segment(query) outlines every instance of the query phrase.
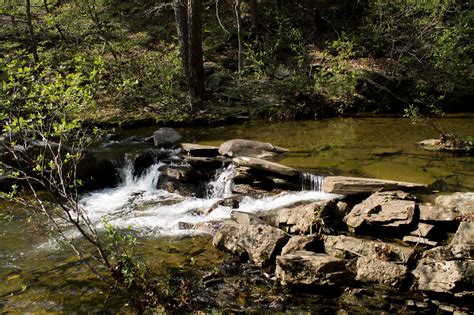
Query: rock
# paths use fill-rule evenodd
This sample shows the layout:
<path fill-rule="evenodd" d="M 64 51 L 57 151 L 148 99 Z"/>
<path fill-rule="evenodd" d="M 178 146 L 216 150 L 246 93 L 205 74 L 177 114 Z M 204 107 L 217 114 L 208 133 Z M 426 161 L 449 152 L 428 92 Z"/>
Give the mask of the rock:
<path fill-rule="evenodd" d="M 246 167 L 251 169 L 252 171 L 255 170 L 274 175 L 285 177 L 293 177 L 296 178 L 297 176 L 299 181 L 299 172 L 295 169 L 276 163 L 267 161 L 259 158 L 239 156 L 239 157 L 233 159 L 234 164 L 239 167 Z"/>
<path fill-rule="evenodd" d="M 185 162 L 193 167 L 197 169 L 213 170 L 217 170 L 217 169 L 222 167 L 223 166 L 225 161 L 223 157 L 216 157 L 212 158 L 206 157 L 202 157 L 186 156 L 184 159 Z"/>
<path fill-rule="evenodd" d="M 161 148 L 172 148 L 177 146 L 179 142 L 182 138 L 181 134 L 172 128 L 167 127 L 163 127 L 158 130 L 154 132 L 153 137 L 155 146 Z"/>
<path fill-rule="evenodd" d="M 174 155 L 173 151 L 160 149 L 161 150 L 152 149 L 154 150 L 149 150 L 139 155 L 134 159 L 133 164 L 133 176 L 138 177 L 142 175 L 144 171 L 148 169 L 151 166 L 159 161 L 170 159 Z"/>
<path fill-rule="evenodd" d="M 306 204 L 298 205 L 294 207 L 288 207 L 267 211 L 259 214 L 259 217 L 271 225 L 282 229 L 291 234 L 310 234 L 315 233 L 326 228 L 329 230 L 330 226 L 324 226 L 324 218 L 328 221 L 328 219 L 333 211 L 335 202 L 330 200 L 322 200 Z"/>
<path fill-rule="evenodd" d="M 219 148 L 219 154 L 231 157 L 235 157 L 244 156 L 249 157 L 264 158 L 277 156 L 282 154 L 288 152 L 288 150 L 280 147 L 274 146 L 272 144 L 249 140 L 241 139 L 235 139 L 224 142 Z"/>
<path fill-rule="evenodd" d="M 362 256 L 369 257 L 374 257 L 390 261 L 408 263 L 415 253 L 413 248 L 394 243 L 387 243 L 374 240 L 364 239 L 341 235 L 336 236 L 326 235 L 323 238 L 326 253 L 337 258 L 353 258 Z"/>
<path fill-rule="evenodd" d="M 197 171 L 188 165 L 164 165 L 159 168 L 160 172 L 171 178 L 175 179 L 182 182 L 187 182 L 198 183 L 199 181 L 204 179 L 202 175 Z"/>
<path fill-rule="evenodd" d="M 257 266 L 262 267 L 271 264 L 279 253 L 288 240 L 288 235 L 281 230 L 266 224 L 265 222 L 246 213 L 238 212 L 233 212 L 231 220 L 225 221 L 221 227 L 216 233 L 213 239 L 214 246 L 222 250 L 241 256 L 247 254 L 250 260 Z"/>
<path fill-rule="evenodd" d="M 465 261 L 451 260 L 436 260 L 425 254 L 423 258 L 422 257 L 413 273 L 417 279 L 418 289 L 424 291 L 429 291 L 443 293 L 453 293 L 463 291 L 471 287 L 474 280 L 474 261 L 470 260 Z"/>
<path fill-rule="evenodd" d="M 182 143 L 181 146 L 182 150 L 192 156 L 197 157 L 215 157 L 219 155 L 219 151 L 218 153 L 219 147 L 201 145 L 197 144 L 186 143 Z"/>
<path fill-rule="evenodd" d="M 296 251 L 303 251 L 320 252 L 320 253 L 324 252 L 324 247 L 322 241 L 319 236 L 313 235 L 306 236 L 300 235 L 295 236 L 291 237 L 287 244 L 283 248 L 281 254 L 282 255 Z"/>
<path fill-rule="evenodd" d="M 397 288 L 401 287 L 405 280 L 407 276 L 408 272 L 407 267 L 402 265 L 398 265 L 392 262 L 384 261 L 370 257 L 360 257 L 357 259 L 356 268 L 357 269 L 356 280 L 364 282 L 373 282 L 378 283 Z"/>
<path fill-rule="evenodd" d="M 76 179 L 81 180 L 84 184 L 78 189 L 83 190 L 94 190 L 103 188 L 108 187 L 112 187 L 118 184 L 119 180 L 119 176 L 114 164 L 110 160 L 99 158 L 94 155 L 89 153 L 85 153 L 84 158 L 79 161 L 76 168 Z"/>
<path fill-rule="evenodd" d="M 260 189 L 244 184 L 234 184 L 231 189 L 232 193 L 238 194 L 244 196 L 249 196 L 256 199 L 259 198 L 269 193 L 265 190 Z"/>
<path fill-rule="evenodd" d="M 457 259 L 474 259 L 474 222 L 461 222 L 449 246 L 450 250 Z"/>
<path fill-rule="evenodd" d="M 413 220 L 416 205 L 413 197 L 408 194 L 401 191 L 393 191 L 391 192 L 378 192 L 371 195 L 361 203 L 356 205 L 345 218 L 345 220 L 350 229 L 357 231 L 366 228 L 375 228 L 379 227 L 390 228 L 395 231 L 401 227 L 409 226 Z"/>
<path fill-rule="evenodd" d="M 447 142 L 444 142 L 440 139 L 429 139 L 418 142 L 420 146 L 422 146 L 426 150 L 447 152 L 459 154 L 474 154 L 474 145 L 470 142 L 466 141 L 460 145 L 453 145 Z"/>
<path fill-rule="evenodd" d="M 464 193 L 459 192 L 449 195 L 441 195 L 436 197 L 435 202 L 436 205 L 444 208 L 453 210 L 457 211 L 461 214 L 465 214 L 474 213 L 474 192 L 468 192 Z"/>
<path fill-rule="evenodd" d="M 426 185 L 406 182 L 400 182 L 388 180 L 374 179 L 353 177 L 333 176 L 328 176 L 323 179 L 322 189 L 324 192 L 345 195 L 352 195 L 372 193 L 378 191 L 399 190 L 406 191 L 426 187 Z"/>
<path fill-rule="evenodd" d="M 186 182 L 179 179 L 173 178 L 175 177 L 170 177 L 162 173 L 158 178 L 158 180 L 156 188 L 158 189 L 165 190 L 171 193 L 177 193 L 183 196 L 193 197 L 197 197 L 201 198 L 205 196 L 205 191 L 204 186 L 199 183 L 191 182 Z M 174 176 L 178 176 L 176 173 Z"/>
<path fill-rule="evenodd" d="M 351 203 L 343 200 L 339 201 L 338 201 L 336 205 L 335 212 L 337 215 L 338 216 L 342 218 L 346 216 L 351 210 L 353 206 Z"/>
<path fill-rule="evenodd" d="M 322 286 L 338 286 L 352 279 L 352 275 L 347 269 L 345 260 L 340 259 L 323 254 L 306 251 L 293 252 L 277 257 L 277 264 L 275 272 L 276 278 L 280 281 L 282 285 L 299 285 Z"/>
<path fill-rule="evenodd" d="M 427 238 L 409 235 L 403 237 L 403 241 L 409 243 L 425 245 L 434 247 L 439 245 L 439 243 L 435 241 L 433 241 Z"/>
<path fill-rule="evenodd" d="M 453 221 L 457 218 L 458 213 L 452 209 L 447 209 L 442 207 L 429 205 L 419 205 L 419 220 L 427 222 L 448 222 Z"/>
<path fill-rule="evenodd" d="M 420 237 L 426 237 L 432 232 L 435 227 L 435 226 L 431 224 L 425 223 L 420 222 L 415 229 L 410 232 L 410 235 Z"/>

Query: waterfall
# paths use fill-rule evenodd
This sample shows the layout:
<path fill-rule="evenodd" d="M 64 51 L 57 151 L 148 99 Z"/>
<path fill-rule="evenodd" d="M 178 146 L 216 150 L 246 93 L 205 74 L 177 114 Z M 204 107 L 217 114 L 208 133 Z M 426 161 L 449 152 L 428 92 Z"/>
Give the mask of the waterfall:
<path fill-rule="evenodd" d="M 301 177 L 302 183 L 302 190 L 304 191 L 308 190 L 321 192 L 322 190 L 323 176 L 316 175 L 309 173 L 304 172 L 306 173 L 302 173 Z"/>
<path fill-rule="evenodd" d="M 231 164 L 219 174 L 214 181 L 209 182 L 208 187 L 207 185 L 208 191 L 208 198 L 226 198 L 231 196 L 232 192 L 233 178 L 235 174 L 235 165 Z"/>

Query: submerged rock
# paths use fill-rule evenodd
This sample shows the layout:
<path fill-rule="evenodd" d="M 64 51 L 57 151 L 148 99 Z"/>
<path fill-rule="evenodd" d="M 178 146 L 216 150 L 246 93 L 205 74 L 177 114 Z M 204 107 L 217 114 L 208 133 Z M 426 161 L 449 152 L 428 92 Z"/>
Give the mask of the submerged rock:
<path fill-rule="evenodd" d="M 153 137 L 155 147 L 164 148 L 172 148 L 177 146 L 179 142 L 182 138 L 181 134 L 172 128 L 167 127 L 163 127 L 158 130 L 154 132 Z"/>
<path fill-rule="evenodd" d="M 273 262 L 275 258 L 279 253 L 288 240 L 287 234 L 281 230 L 267 224 L 263 221 L 247 213 L 239 212 L 233 212 L 231 220 L 225 221 L 221 227 L 216 233 L 213 239 L 214 246 L 220 249 L 242 257 L 247 255 L 254 264 L 260 267 L 266 266 Z"/>
<path fill-rule="evenodd" d="M 297 251 L 282 255 L 277 257 L 277 264 L 275 272 L 276 278 L 284 285 L 294 285 L 325 286 L 337 286 L 350 281 L 354 277 L 348 269 L 346 265 L 346 260 L 340 259 L 324 254 L 305 251 Z"/>
<path fill-rule="evenodd" d="M 264 158 L 277 156 L 287 152 L 289 150 L 279 147 L 271 145 L 273 144 L 256 141 L 241 139 L 234 139 L 224 142 L 219 148 L 219 154 L 231 157 L 236 157 L 243 156 L 260 158 Z"/>
<path fill-rule="evenodd" d="M 408 194 L 401 191 L 394 191 L 390 192 L 378 192 L 373 194 L 361 203 L 355 206 L 345 218 L 345 220 L 348 226 L 356 231 L 366 228 L 376 228 L 380 227 L 392 229 L 394 231 L 399 231 L 399 229 L 410 225 L 413 221 L 416 204 L 413 197 Z"/>
<path fill-rule="evenodd" d="M 353 177 L 333 176 L 324 177 L 322 188 L 323 192 L 346 195 L 352 195 L 372 193 L 379 191 L 399 190 L 406 191 L 426 187 L 426 185 L 414 183 L 393 181 L 389 180 L 374 179 Z"/>
<path fill-rule="evenodd" d="M 357 259 L 356 268 L 357 269 L 356 280 L 364 282 L 373 282 L 378 283 L 397 288 L 401 287 L 407 277 L 408 271 L 407 267 L 393 263 L 393 262 L 379 260 L 372 257 L 360 257 Z"/>

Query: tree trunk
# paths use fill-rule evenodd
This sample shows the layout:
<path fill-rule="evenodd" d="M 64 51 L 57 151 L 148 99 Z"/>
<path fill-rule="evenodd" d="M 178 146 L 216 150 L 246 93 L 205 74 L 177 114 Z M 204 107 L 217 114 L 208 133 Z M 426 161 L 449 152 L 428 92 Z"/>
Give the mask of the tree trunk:
<path fill-rule="evenodd" d="M 241 72 L 242 68 L 242 48 L 241 29 L 241 15 L 240 11 L 241 5 L 241 1 L 239 0 L 235 0 L 235 12 L 237 28 L 238 51 L 238 69 L 239 73 Z"/>
<path fill-rule="evenodd" d="M 187 14 L 188 7 L 187 0 L 173 0 L 173 8 L 174 10 L 177 29 L 178 40 L 180 45 L 181 58 L 184 74 L 186 81 L 188 91 L 189 89 L 189 85 L 188 78 L 190 77 L 189 68 L 189 53 L 188 36 L 188 12 Z"/>
<path fill-rule="evenodd" d="M 189 72 L 190 76 L 189 81 L 191 95 L 194 101 L 200 103 L 204 97 L 204 77 L 203 62 L 202 39 L 202 0 L 188 0 L 188 13 L 189 57 Z"/>
<path fill-rule="evenodd" d="M 31 11 L 31 5 L 30 0 L 26 0 L 26 7 L 25 5 L 27 23 L 29 35 L 30 37 L 30 51 L 33 55 L 34 60 L 36 63 L 39 62 L 39 59 L 37 51 L 37 44 L 34 35 L 34 31 L 32 22 Z"/>
<path fill-rule="evenodd" d="M 249 0 L 250 9 L 252 28 L 255 30 L 258 26 L 258 20 L 257 5 L 257 1 L 255 0 Z"/>

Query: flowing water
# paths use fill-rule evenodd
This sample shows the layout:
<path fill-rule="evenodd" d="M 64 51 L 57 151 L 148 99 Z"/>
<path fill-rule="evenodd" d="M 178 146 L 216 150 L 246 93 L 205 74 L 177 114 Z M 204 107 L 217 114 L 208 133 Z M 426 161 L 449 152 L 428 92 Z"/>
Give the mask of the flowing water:
<path fill-rule="evenodd" d="M 444 153 L 424 151 L 415 144 L 422 139 L 438 137 L 431 129 L 422 127 L 413 128 L 408 120 L 396 118 L 368 118 L 276 123 L 258 122 L 241 125 L 212 128 L 191 128 L 182 130 L 184 141 L 212 145 L 217 145 L 228 139 L 243 138 L 264 141 L 290 149 L 290 153 L 277 162 L 308 171 L 302 176 L 301 191 L 254 199 L 247 196 L 241 201 L 237 210 L 249 212 L 266 211 L 301 201 L 316 200 L 338 197 L 320 192 L 323 175 L 356 175 L 424 183 L 439 191 L 474 191 L 474 162 L 472 157 L 459 157 Z M 227 256 L 213 248 L 205 229 L 192 228 L 228 218 L 233 209 L 218 204 L 224 198 L 231 197 L 233 166 L 221 170 L 207 186 L 207 196 L 203 198 L 186 197 L 156 189 L 161 163 L 153 164 L 138 178 L 134 177 L 131 163 L 123 159 L 124 153 L 133 155 L 145 149 L 144 144 L 116 143 L 94 148 L 99 154 L 117 159 L 121 175 L 121 183 L 117 187 L 89 193 L 81 197 L 80 202 L 93 222 L 100 228 L 104 219 L 120 228 L 130 228 L 139 238 L 141 252 L 152 261 L 151 266 L 159 273 L 165 273 L 170 269 L 196 268 L 206 270 L 219 266 Z M 46 311 L 69 312 L 87 312 L 120 311 L 123 304 L 119 297 L 109 296 L 107 290 L 94 280 L 66 249 L 59 248 L 40 233 L 41 228 L 30 223 L 28 218 L 8 204 L 1 204 L 0 211 L 12 216 L 3 216 L 0 221 L 0 308 L 6 312 L 39 312 Z M 451 118 L 437 122 L 444 127 L 465 136 L 474 135 L 474 118 Z M 153 128 L 123 132 L 127 136 L 149 136 Z"/>

